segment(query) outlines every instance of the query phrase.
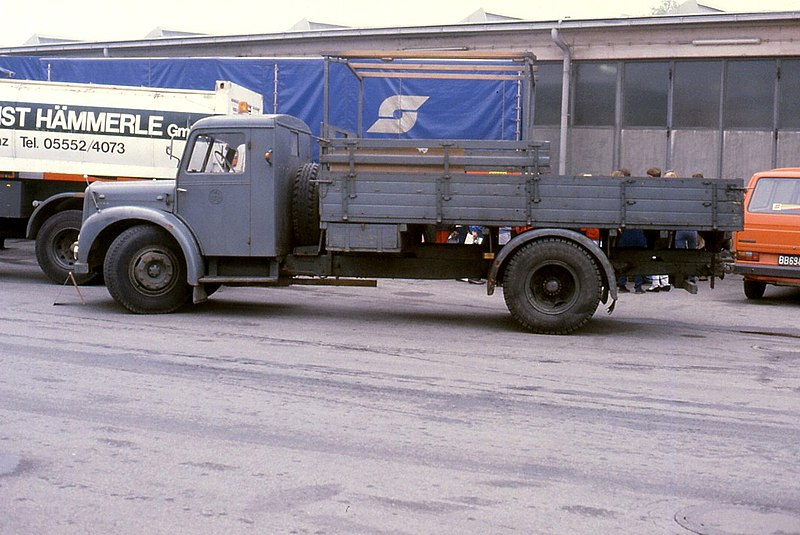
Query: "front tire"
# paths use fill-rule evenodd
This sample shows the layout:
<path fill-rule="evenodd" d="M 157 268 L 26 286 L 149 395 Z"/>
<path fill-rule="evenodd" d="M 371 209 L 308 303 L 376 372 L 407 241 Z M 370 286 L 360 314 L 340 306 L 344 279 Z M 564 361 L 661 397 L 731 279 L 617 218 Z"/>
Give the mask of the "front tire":
<path fill-rule="evenodd" d="M 758 300 L 762 298 L 765 292 L 766 286 L 765 282 L 758 281 L 745 279 L 743 282 L 743 287 L 744 293 L 747 298 L 751 300 Z"/>
<path fill-rule="evenodd" d="M 593 315 L 601 299 L 602 283 L 600 270 L 590 254 L 578 244 L 562 239 L 552 238 L 531 242 L 515 253 L 509 261 L 503 280 L 503 291 L 506 304 L 513 317 L 527 329 L 533 332 L 547 334 L 568 334 L 583 326 Z"/>
<path fill-rule="evenodd" d="M 71 249 L 72 244 L 77 240 L 82 221 L 82 212 L 78 210 L 67 210 L 57 213 L 48 218 L 43 224 L 37 235 L 35 246 L 35 252 L 38 264 L 44 273 L 53 281 L 60 284 L 65 283 L 69 274 L 74 268 L 75 261 Z M 96 280 L 99 274 L 94 273 L 83 275 L 73 274 L 76 284 L 88 284 Z"/>
<path fill-rule="evenodd" d="M 129 311 L 140 314 L 173 312 L 187 303 L 191 296 L 191 288 L 187 282 L 185 262 L 180 248 L 166 231 L 150 225 L 139 225 L 126 230 L 115 239 L 107 252 L 104 263 L 104 275 L 108 291 L 115 300 Z"/>

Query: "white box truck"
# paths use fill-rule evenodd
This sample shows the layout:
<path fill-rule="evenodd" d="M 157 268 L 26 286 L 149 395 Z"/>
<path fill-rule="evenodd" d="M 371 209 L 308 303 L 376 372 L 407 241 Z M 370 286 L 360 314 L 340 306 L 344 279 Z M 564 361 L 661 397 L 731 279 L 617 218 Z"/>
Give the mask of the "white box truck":
<path fill-rule="evenodd" d="M 193 90 L 32 81 L 0 80 L 0 249 L 6 238 L 26 238 L 36 240 L 36 259 L 46 275 L 56 282 L 64 282 L 74 263 L 68 247 L 75 241 L 81 221 L 82 196 L 88 181 L 173 178 L 190 127 L 196 120 L 210 115 L 263 114 L 263 98 L 260 94 L 227 81 L 218 81 L 214 90 Z"/>

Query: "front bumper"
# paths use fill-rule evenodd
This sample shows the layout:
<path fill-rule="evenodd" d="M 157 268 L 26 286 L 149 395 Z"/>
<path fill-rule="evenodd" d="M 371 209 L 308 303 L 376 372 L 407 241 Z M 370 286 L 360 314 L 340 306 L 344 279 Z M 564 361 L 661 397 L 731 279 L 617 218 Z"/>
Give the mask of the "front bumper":
<path fill-rule="evenodd" d="M 88 264 L 77 261 L 79 257 L 78 252 L 79 248 L 78 243 L 80 242 L 76 241 L 70 246 L 70 251 L 76 261 L 73 265 L 73 270 L 75 274 L 89 274 L 90 270 Z"/>

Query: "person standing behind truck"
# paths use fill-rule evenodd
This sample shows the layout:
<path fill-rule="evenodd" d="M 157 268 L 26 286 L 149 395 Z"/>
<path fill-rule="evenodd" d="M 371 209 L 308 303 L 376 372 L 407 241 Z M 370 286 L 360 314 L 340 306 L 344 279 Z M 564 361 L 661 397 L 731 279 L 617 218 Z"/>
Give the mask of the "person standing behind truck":
<path fill-rule="evenodd" d="M 670 291 L 671 287 L 668 275 L 650 275 L 651 285 L 645 290 L 649 292 Z M 646 172 L 648 176 L 656 178 L 662 176 L 662 172 L 660 168 L 656 167 L 651 167 Z M 672 170 L 673 177 L 677 176 Z"/>
<path fill-rule="evenodd" d="M 643 231 L 640 229 L 626 229 L 621 232 L 618 238 L 617 247 L 625 248 L 647 249 L 647 241 Z M 634 293 L 641 294 L 645 293 L 643 288 L 644 276 L 636 274 L 634 278 Z M 627 287 L 628 277 L 625 275 L 620 275 L 617 282 L 619 292 L 624 293 L 631 292 Z M 611 173 L 611 177 L 629 177 L 631 174 L 627 168 L 620 168 Z"/>
<path fill-rule="evenodd" d="M 673 248 L 678 249 L 698 249 L 698 232 L 695 230 L 679 230 L 675 232 Z M 665 177 L 673 178 L 677 178 L 677 175 L 674 171 L 665 173 Z M 703 178 L 703 175 L 699 173 L 695 173 L 692 178 Z M 696 278 L 692 276 L 688 278 L 689 282 L 696 282 Z"/>

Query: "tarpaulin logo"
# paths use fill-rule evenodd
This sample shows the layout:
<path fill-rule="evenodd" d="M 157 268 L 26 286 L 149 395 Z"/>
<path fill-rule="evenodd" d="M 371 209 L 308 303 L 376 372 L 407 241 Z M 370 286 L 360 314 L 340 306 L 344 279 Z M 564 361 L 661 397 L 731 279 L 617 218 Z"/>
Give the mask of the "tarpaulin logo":
<path fill-rule="evenodd" d="M 378 112 L 379 119 L 367 130 L 370 133 L 395 134 L 401 134 L 409 132 L 414 126 L 417 120 L 417 110 L 430 98 L 427 96 L 418 96 L 396 95 L 387 98 L 380 104 Z"/>

